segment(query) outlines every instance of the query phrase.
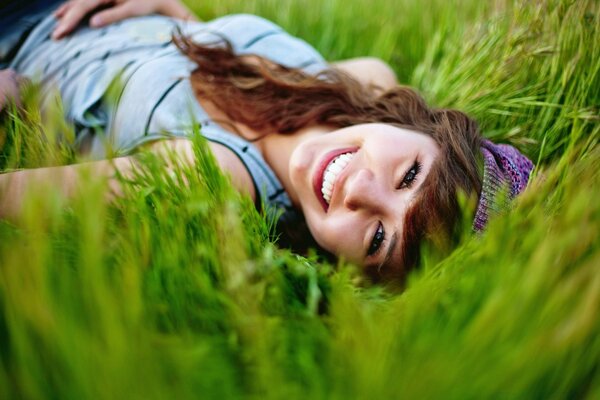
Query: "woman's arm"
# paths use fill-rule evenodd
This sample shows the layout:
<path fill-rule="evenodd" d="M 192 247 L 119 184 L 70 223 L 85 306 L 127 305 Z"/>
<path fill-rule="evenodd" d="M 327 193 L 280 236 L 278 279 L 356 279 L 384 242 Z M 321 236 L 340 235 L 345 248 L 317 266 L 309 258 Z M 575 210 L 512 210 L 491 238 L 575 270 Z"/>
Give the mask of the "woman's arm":
<path fill-rule="evenodd" d="M 109 188 L 107 199 L 122 193 L 116 175 L 117 170 L 126 177 L 132 170 L 134 163 L 132 157 L 123 157 L 114 159 L 63 166 L 21 170 L 15 172 L 0 174 L 0 218 L 12 218 L 17 216 L 22 212 L 21 208 L 28 193 L 35 191 L 42 192 L 49 190 L 53 190 L 67 198 L 73 197 L 77 192 L 81 179 L 104 179 L 108 182 Z"/>
<path fill-rule="evenodd" d="M 80 22 L 88 15 L 90 15 L 89 25 L 92 27 L 98 28 L 127 18 L 138 16 L 147 15 L 155 13 L 186 20 L 197 20 L 194 14 L 179 0 L 71 0 L 64 3 L 55 11 L 54 15 L 59 21 L 55 29 L 52 34 L 52 38 L 56 40 L 64 37 L 73 31 Z"/>
<path fill-rule="evenodd" d="M 29 192 L 34 191 L 55 190 L 66 198 L 73 197 L 80 189 L 82 180 L 103 179 L 109 184 L 105 199 L 108 201 L 123 194 L 116 172 L 125 177 L 130 177 L 136 167 L 135 159 L 130 156 L 106 160 L 56 167 L 51 167 L 23 170 L 15 172 L 0 174 L 0 218 L 14 218 L 20 214 L 23 201 Z M 254 199 L 256 195 L 252 179 L 240 160 L 232 151 L 221 145 L 210 142 L 208 144 L 220 168 L 231 177 L 232 183 L 236 189 Z M 184 162 L 195 163 L 192 141 L 185 139 L 172 139 L 154 142 L 146 147 L 165 159 L 165 168 L 173 168 L 170 162 L 172 153 Z"/>
<path fill-rule="evenodd" d="M 373 57 L 360 57 L 334 62 L 330 65 L 349 74 L 361 83 L 367 87 L 373 86 L 376 91 L 386 91 L 398 86 L 397 79 L 395 73 L 391 67 L 381 59 Z"/>

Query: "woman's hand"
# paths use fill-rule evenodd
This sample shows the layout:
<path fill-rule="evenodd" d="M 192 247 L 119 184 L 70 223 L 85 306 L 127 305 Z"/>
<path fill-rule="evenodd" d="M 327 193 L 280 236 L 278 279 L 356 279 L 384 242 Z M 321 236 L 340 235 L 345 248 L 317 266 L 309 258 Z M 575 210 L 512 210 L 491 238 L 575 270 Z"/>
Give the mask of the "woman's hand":
<path fill-rule="evenodd" d="M 14 70 L 10 69 L 6 69 L 4 70 L 0 70 L 0 113 L 9 102 L 10 101 L 14 101 L 18 105 L 20 105 L 20 91 L 22 86 L 27 80 L 23 77 L 17 74 Z"/>
<path fill-rule="evenodd" d="M 52 38 L 56 40 L 64 37 L 73 31 L 77 26 L 87 15 L 91 13 L 89 24 L 92 27 L 100 27 L 128 18 L 156 13 L 176 18 L 196 20 L 192 12 L 183 4 L 178 0 L 71 0 L 62 4 L 54 13 L 55 16 L 59 21 L 52 34 Z"/>

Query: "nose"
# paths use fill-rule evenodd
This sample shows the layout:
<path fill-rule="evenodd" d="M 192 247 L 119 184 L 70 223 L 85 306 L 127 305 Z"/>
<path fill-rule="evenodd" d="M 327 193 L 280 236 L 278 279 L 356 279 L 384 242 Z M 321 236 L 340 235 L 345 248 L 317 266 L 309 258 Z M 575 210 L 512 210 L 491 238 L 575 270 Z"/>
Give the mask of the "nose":
<path fill-rule="evenodd" d="M 344 186 L 344 204 L 349 210 L 367 209 L 376 210 L 380 208 L 382 203 L 382 195 L 380 186 L 377 183 L 374 175 L 372 171 L 368 169 L 361 169 L 347 179 Z"/>

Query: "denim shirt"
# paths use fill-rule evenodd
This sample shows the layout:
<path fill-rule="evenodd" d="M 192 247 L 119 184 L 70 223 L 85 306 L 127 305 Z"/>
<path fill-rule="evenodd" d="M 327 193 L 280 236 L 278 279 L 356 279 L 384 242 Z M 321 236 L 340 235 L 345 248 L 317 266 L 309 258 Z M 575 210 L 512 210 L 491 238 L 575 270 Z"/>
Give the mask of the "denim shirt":
<path fill-rule="evenodd" d="M 29 35 L 10 64 L 17 72 L 43 82 L 43 97 L 50 101 L 54 90 L 60 91 L 67 117 L 75 124 L 78 142 L 89 147 L 92 158 L 101 159 L 110 154 L 125 154 L 144 143 L 167 137 L 189 135 L 193 123 L 201 123 L 201 133 L 209 140 L 230 148 L 244 164 L 253 180 L 258 197 L 275 212 L 292 210 L 291 202 L 282 185 L 255 146 L 212 121 L 195 99 L 189 78 L 196 65 L 178 50 L 171 40 L 173 32 L 177 29 L 199 43 L 212 43 L 227 39 L 237 54 L 253 54 L 262 56 L 287 67 L 301 68 L 308 73 L 317 73 L 327 66 L 319 52 L 303 41 L 290 35 L 274 23 L 253 15 L 238 14 L 223 17 L 207 22 L 189 22 L 156 15 L 129 19 L 98 29 L 82 26 L 73 34 L 60 41 L 49 39 L 57 20 L 51 15 L 42 20 Z"/>

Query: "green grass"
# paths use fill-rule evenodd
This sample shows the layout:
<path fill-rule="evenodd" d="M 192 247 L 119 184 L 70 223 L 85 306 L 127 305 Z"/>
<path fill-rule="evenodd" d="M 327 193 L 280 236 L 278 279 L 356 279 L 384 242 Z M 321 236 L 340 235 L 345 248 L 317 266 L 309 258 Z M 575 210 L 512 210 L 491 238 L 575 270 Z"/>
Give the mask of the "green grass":
<path fill-rule="evenodd" d="M 412 274 L 402 294 L 393 294 L 380 287 L 367 287 L 351 267 L 324 265 L 277 248 L 270 238 L 270 223 L 255 212 L 250 201 L 239 196 L 217 170 L 201 139 L 196 137 L 197 167 L 179 167 L 180 178 L 169 176 L 151 156 L 143 156 L 141 172 L 125 185 L 125 195 L 113 204 L 103 203 L 104 184 L 87 179 L 78 197 L 67 203 L 47 189 L 31 195 L 19 223 L 0 222 L 0 398 L 183 398 L 187 397 L 322 398 L 600 398 L 600 148 L 600 9 L 596 1 L 442 1 L 376 0 L 368 4 L 362 1 L 225 1 L 190 4 L 205 19 L 228 12 L 254 12 L 272 19 L 312 43 L 330 60 L 369 54 L 390 61 L 402 81 L 417 87 L 433 104 L 464 109 L 478 119 L 486 137 L 516 144 L 538 164 L 537 177 L 509 214 L 493 220 L 484 236 L 470 237 L 444 261 L 426 257 L 424 268 Z M 0 132 L 2 170 L 68 163 L 77 158 L 67 145 L 73 130 L 52 111 L 42 119 L 31 89 L 25 113 L 6 119 Z"/>

